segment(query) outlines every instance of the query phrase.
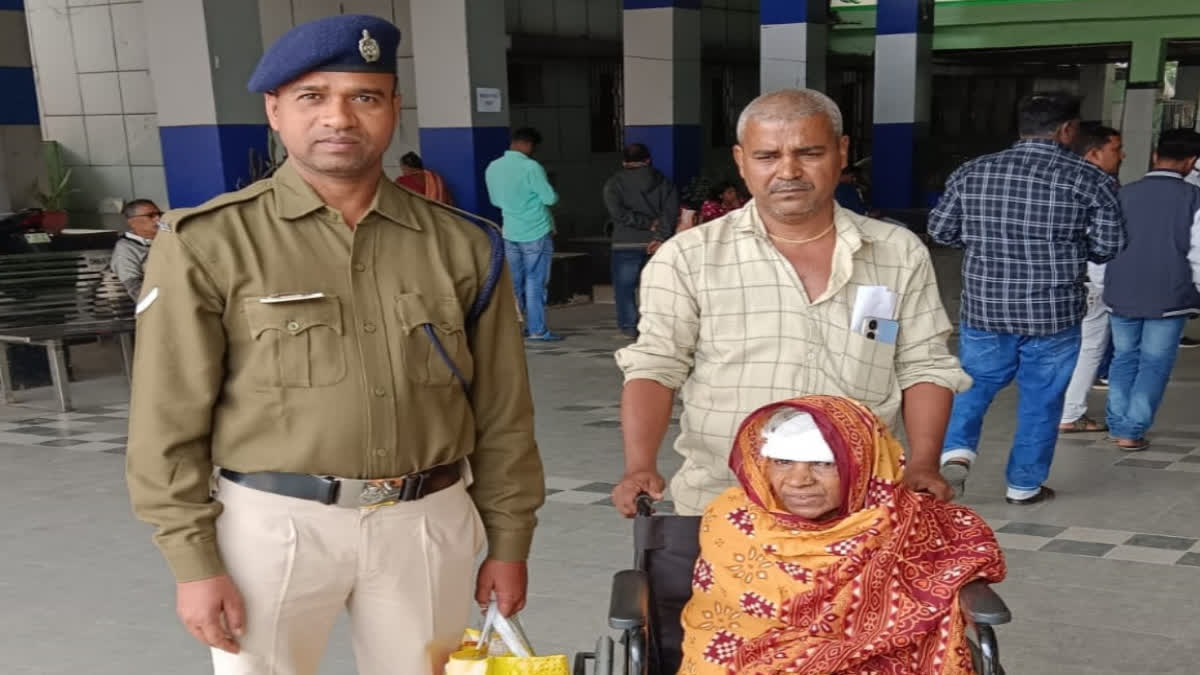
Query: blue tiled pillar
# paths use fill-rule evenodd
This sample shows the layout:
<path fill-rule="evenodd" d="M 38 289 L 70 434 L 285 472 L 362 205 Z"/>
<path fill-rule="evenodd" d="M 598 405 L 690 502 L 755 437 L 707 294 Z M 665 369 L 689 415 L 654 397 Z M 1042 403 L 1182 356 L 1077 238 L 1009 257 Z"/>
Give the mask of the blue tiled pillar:
<path fill-rule="evenodd" d="M 932 41 L 934 0 L 878 0 L 875 57 L 874 114 L 872 153 L 872 205 L 881 208 L 908 208 L 919 202 L 920 179 L 917 153 L 918 143 L 927 136 L 930 116 L 932 76 Z"/>
<path fill-rule="evenodd" d="M 262 96 L 248 92 L 245 86 L 263 50 L 258 5 L 254 2 L 213 3 L 200 0 L 145 3 L 146 37 L 148 44 L 168 196 L 171 208 L 193 206 L 249 183 L 251 151 L 266 157 L 268 133 Z M 239 26 L 237 31 L 221 30 L 222 26 Z"/>
<path fill-rule="evenodd" d="M 26 18 L 21 0 L 0 0 L 0 35 L 9 36 L 23 43 L 0 53 L 0 115 L 0 213 L 29 205 L 29 186 L 41 165 L 39 157 L 28 157 L 28 149 L 35 146 L 41 137 L 37 93 L 30 52 L 27 40 Z"/>
<path fill-rule="evenodd" d="M 623 0 L 625 143 L 642 142 L 650 148 L 655 166 L 679 185 L 685 185 L 699 172 L 701 159 L 700 90 L 701 85 L 700 32 L 700 0 Z"/>
<path fill-rule="evenodd" d="M 499 211 L 489 202 L 483 172 L 488 163 L 502 155 L 509 145 L 510 103 L 508 93 L 504 3 L 493 0 L 438 0 L 434 2 L 411 2 L 411 10 L 420 152 L 425 165 L 444 177 L 457 206 L 499 221 Z M 499 91 L 500 111 L 480 110 L 479 89 Z"/>
<path fill-rule="evenodd" d="M 826 91 L 828 38 L 828 0 L 760 0 L 760 90 L 766 92 L 788 88 L 807 88 Z"/>

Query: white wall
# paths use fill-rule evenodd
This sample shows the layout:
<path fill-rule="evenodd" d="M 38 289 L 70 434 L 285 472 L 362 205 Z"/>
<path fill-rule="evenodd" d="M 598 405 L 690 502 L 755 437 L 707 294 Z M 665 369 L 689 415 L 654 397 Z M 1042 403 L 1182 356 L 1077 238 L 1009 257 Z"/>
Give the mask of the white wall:
<path fill-rule="evenodd" d="M 96 211 L 104 199 L 148 198 L 167 206 L 165 177 L 145 40 L 146 30 L 141 0 L 110 2 L 103 0 L 26 0 L 25 5 L 37 87 L 43 137 L 61 143 L 67 164 L 73 167 L 73 184 L 79 191 L 73 199 L 73 209 Z M 105 224 L 118 227 L 121 219 L 110 215 L 104 218 Z"/>

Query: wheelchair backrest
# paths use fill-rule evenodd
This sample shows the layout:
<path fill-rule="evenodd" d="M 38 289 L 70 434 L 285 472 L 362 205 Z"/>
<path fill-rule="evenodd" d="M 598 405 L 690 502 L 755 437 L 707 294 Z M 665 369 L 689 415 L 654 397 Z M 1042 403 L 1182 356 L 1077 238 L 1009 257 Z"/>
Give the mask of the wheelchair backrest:
<path fill-rule="evenodd" d="M 670 516 L 635 517 L 634 527 L 635 549 L 635 566 L 646 571 L 649 578 L 650 596 L 650 649 L 652 674 L 673 675 L 677 672 L 681 659 L 682 631 L 680 615 L 691 594 L 691 584 L 694 565 L 699 555 L 699 535 L 700 517 Z"/>

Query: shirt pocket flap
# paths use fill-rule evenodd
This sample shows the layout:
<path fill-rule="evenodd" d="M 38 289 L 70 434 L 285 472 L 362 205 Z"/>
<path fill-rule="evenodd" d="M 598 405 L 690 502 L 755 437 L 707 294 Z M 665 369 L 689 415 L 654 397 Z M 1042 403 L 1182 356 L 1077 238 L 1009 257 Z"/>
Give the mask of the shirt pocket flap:
<path fill-rule="evenodd" d="M 428 323 L 443 333 L 462 332 L 464 325 L 462 311 L 456 297 L 427 297 L 419 293 L 404 293 L 396 296 L 396 310 L 399 321 L 406 332 L 411 332 Z"/>
<path fill-rule="evenodd" d="M 256 339 L 270 329 L 293 335 L 298 335 L 318 326 L 328 327 L 339 335 L 343 335 L 343 328 L 340 304 L 337 296 L 326 296 L 321 298 L 287 303 L 262 303 L 259 298 L 250 298 L 244 301 L 244 307 L 252 337 Z"/>

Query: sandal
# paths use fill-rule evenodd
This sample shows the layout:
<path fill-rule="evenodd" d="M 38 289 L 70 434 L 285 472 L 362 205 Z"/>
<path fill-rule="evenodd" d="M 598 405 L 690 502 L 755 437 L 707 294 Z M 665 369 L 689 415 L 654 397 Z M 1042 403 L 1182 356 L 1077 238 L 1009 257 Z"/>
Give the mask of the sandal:
<path fill-rule="evenodd" d="M 1060 433 L 1091 433 L 1108 431 L 1108 425 L 1090 418 L 1085 415 L 1078 418 L 1070 423 L 1059 425 L 1058 429 Z"/>
<path fill-rule="evenodd" d="M 1113 438 L 1117 448 L 1125 452 L 1137 452 L 1147 450 L 1150 446 L 1150 442 L 1144 438 L 1130 440 L 1130 439 Z"/>

